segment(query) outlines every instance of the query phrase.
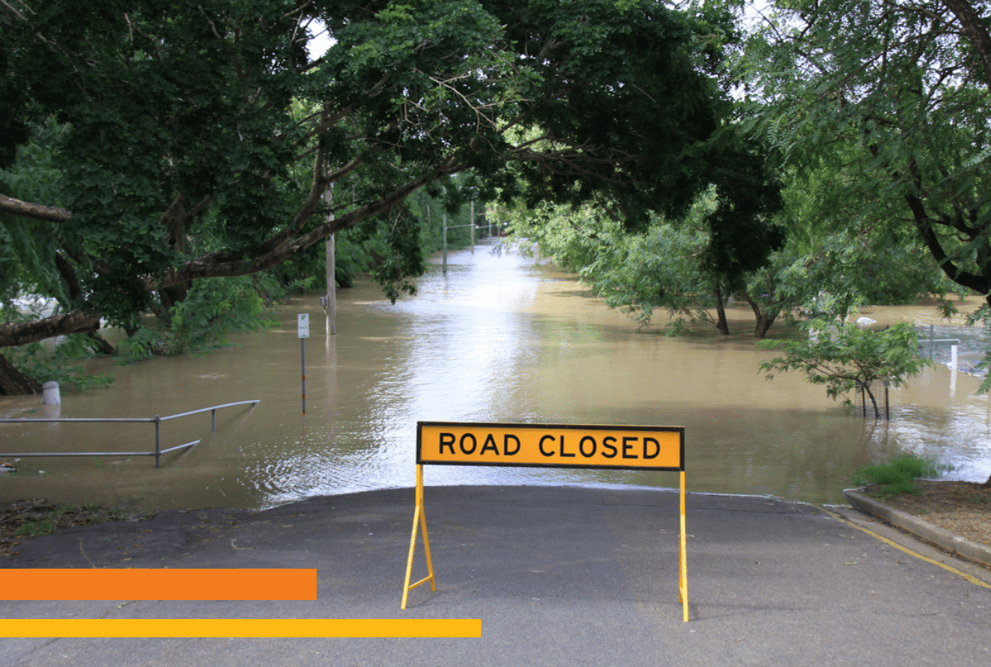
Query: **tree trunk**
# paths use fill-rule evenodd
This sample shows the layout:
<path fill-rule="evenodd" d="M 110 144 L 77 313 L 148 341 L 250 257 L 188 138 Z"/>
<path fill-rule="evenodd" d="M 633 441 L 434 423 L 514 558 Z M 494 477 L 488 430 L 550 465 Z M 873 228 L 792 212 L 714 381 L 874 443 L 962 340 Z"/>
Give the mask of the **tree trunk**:
<path fill-rule="evenodd" d="M 26 202 L 0 194 L 0 211 L 16 216 L 52 222 L 64 222 L 72 219 L 72 213 L 65 209 Z"/>
<path fill-rule="evenodd" d="M 87 333 L 88 340 L 88 344 L 96 353 L 107 355 L 113 355 L 117 350 L 96 331 Z"/>
<path fill-rule="evenodd" d="M 866 397 L 869 397 L 875 414 L 875 420 L 879 419 L 879 408 L 877 402 L 873 393 L 870 389 L 867 383 L 861 383 L 860 387 L 861 386 L 864 392 L 865 398 L 866 403 Z"/>
<path fill-rule="evenodd" d="M 764 339 L 768 331 L 776 319 L 776 315 L 771 315 L 766 313 L 762 313 L 757 318 L 754 336 L 759 339 Z"/>
<path fill-rule="evenodd" d="M 159 290 L 160 298 L 165 311 L 168 312 L 175 306 L 182 302 L 187 298 L 189 291 L 189 283 L 182 283 L 184 284 L 172 285 Z"/>
<path fill-rule="evenodd" d="M 746 291 L 741 293 L 743 298 L 750 306 L 754 314 L 756 322 L 754 336 L 759 339 L 763 339 L 766 335 L 768 330 L 776 319 L 777 313 L 772 314 L 767 311 L 763 311 L 760 307 L 750 296 Z"/>
<path fill-rule="evenodd" d="M 28 395 L 40 393 L 41 388 L 41 384 L 26 375 L 15 367 L 2 355 L 0 355 L 0 395 L 6 395 L 10 396 L 19 395 Z"/>
<path fill-rule="evenodd" d="M 721 290 L 721 286 L 717 285 L 714 289 L 714 295 L 716 300 L 717 316 L 718 317 L 716 325 L 721 334 L 725 336 L 729 335 L 728 323 L 726 317 L 724 306 L 723 297 Z"/>

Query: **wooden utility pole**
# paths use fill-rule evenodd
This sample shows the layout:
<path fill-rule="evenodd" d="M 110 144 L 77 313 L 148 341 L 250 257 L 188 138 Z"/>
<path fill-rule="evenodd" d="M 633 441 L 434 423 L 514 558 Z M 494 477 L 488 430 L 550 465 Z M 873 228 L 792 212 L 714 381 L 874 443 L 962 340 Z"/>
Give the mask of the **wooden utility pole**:
<path fill-rule="evenodd" d="M 328 337 L 336 334 L 336 255 L 335 242 L 336 234 L 332 234 L 327 237 L 325 246 L 326 264 L 326 295 L 321 301 L 325 311 L 326 319 L 326 329 Z M 325 201 L 329 208 L 327 218 L 327 222 L 335 220 L 332 208 L 333 194 L 331 185 L 324 194 Z"/>

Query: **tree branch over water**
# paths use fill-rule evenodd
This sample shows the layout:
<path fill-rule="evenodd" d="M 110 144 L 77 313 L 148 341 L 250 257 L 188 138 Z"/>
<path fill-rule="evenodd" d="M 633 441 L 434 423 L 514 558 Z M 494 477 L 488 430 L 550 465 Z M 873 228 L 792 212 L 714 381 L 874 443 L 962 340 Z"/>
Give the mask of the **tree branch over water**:
<path fill-rule="evenodd" d="M 705 149 L 726 117 L 726 99 L 709 72 L 704 46 L 716 34 L 732 40 L 732 24 L 715 8 L 677 12 L 652 1 L 560 3 L 553 0 L 435 0 L 419 3 L 274 0 L 176 0 L 167 7 L 153 0 L 110 0 L 97 6 L 65 0 L 28 4 L 0 0 L 5 23 L 0 55 L 0 127 L 13 142 L 0 145 L 0 166 L 12 188 L 0 184 L 0 216 L 37 289 L 58 294 L 62 318 L 40 323 L 9 323 L 0 346 L 71 332 L 100 318 L 127 325 L 143 312 L 168 310 L 184 298 L 184 287 L 198 280 L 260 273 L 298 256 L 325 237 L 399 212 L 416 191 L 440 187 L 456 174 L 471 172 L 480 198 L 521 195 L 576 204 L 598 195 L 612 201 L 636 224 L 654 210 L 680 212 L 707 186 L 717 152 Z M 304 49 L 315 20 L 329 27 L 333 46 L 316 61 Z M 400 226 L 392 229 L 394 246 L 414 252 L 416 227 Z M 54 251 L 72 264 L 71 270 L 33 259 Z M 323 195 L 331 186 L 337 194 L 331 222 Z M 555 140 L 528 144 L 523 137 L 530 129 Z M 76 275 L 80 284 L 71 290 L 56 277 Z M 53 226 L 45 229 L 17 225 L 19 219 Z M 45 253 L 27 250 L 44 241 Z M 44 163 L 45 178 L 31 172 Z"/>

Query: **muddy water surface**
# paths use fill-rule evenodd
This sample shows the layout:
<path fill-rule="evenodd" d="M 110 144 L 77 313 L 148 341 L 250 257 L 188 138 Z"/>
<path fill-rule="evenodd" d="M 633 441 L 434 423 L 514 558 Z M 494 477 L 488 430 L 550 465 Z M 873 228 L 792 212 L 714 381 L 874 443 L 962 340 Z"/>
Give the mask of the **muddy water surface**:
<path fill-rule="evenodd" d="M 686 428 L 687 478 L 690 490 L 771 495 L 816 503 L 840 502 L 850 473 L 863 463 L 903 451 L 934 455 L 956 467 L 952 477 L 984 481 L 991 472 L 988 401 L 973 395 L 980 381 L 940 366 L 891 394 L 891 422 L 868 421 L 833 402 L 798 376 L 779 376 L 770 383 L 757 374 L 757 364 L 772 354 L 755 350 L 750 312 L 731 308 L 735 333 L 725 340 L 704 329 L 693 335 L 670 337 L 639 328 L 554 267 L 512 255 L 495 256 L 484 247 L 451 255 L 446 277 L 437 266 L 420 281 L 419 294 L 391 306 L 374 284 L 340 291 L 337 336 L 327 338 L 317 297 L 298 299 L 282 309 L 283 328 L 237 339 L 238 346 L 201 357 L 159 359 L 122 368 L 103 361 L 96 368 L 118 378 L 110 388 L 64 395 L 60 410 L 40 406 L 38 397 L 0 399 L 0 417 L 161 417 L 235 400 L 260 399 L 258 406 L 218 412 L 216 434 L 211 434 L 209 413 L 161 424 L 162 448 L 202 438 L 187 454 L 168 454 L 157 471 L 151 458 L 22 458 L 17 473 L 0 476 L 0 500 L 41 497 L 68 502 L 132 501 L 150 507 L 266 507 L 317 495 L 414 485 L 415 422 L 425 420 L 681 425 Z M 152 424 L 0 424 L 0 453 L 39 451 L 149 451 L 155 446 Z M 454 467 L 426 467 L 426 484 L 601 484 L 678 486 L 676 473 Z M 865 309 L 864 314 L 883 322 L 903 317 L 927 325 L 935 312 L 927 308 Z M 306 415 L 302 416 L 301 345 L 295 326 L 299 312 L 311 314 L 311 337 L 305 341 Z"/>

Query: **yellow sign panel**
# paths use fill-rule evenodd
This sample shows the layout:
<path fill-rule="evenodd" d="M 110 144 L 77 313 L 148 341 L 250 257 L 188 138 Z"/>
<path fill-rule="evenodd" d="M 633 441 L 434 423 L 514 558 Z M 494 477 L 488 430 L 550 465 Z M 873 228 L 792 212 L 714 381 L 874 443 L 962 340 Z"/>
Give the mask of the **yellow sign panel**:
<path fill-rule="evenodd" d="M 684 427 L 668 427 L 509 424 L 418 422 L 417 464 L 610 468 L 684 471 Z"/>

